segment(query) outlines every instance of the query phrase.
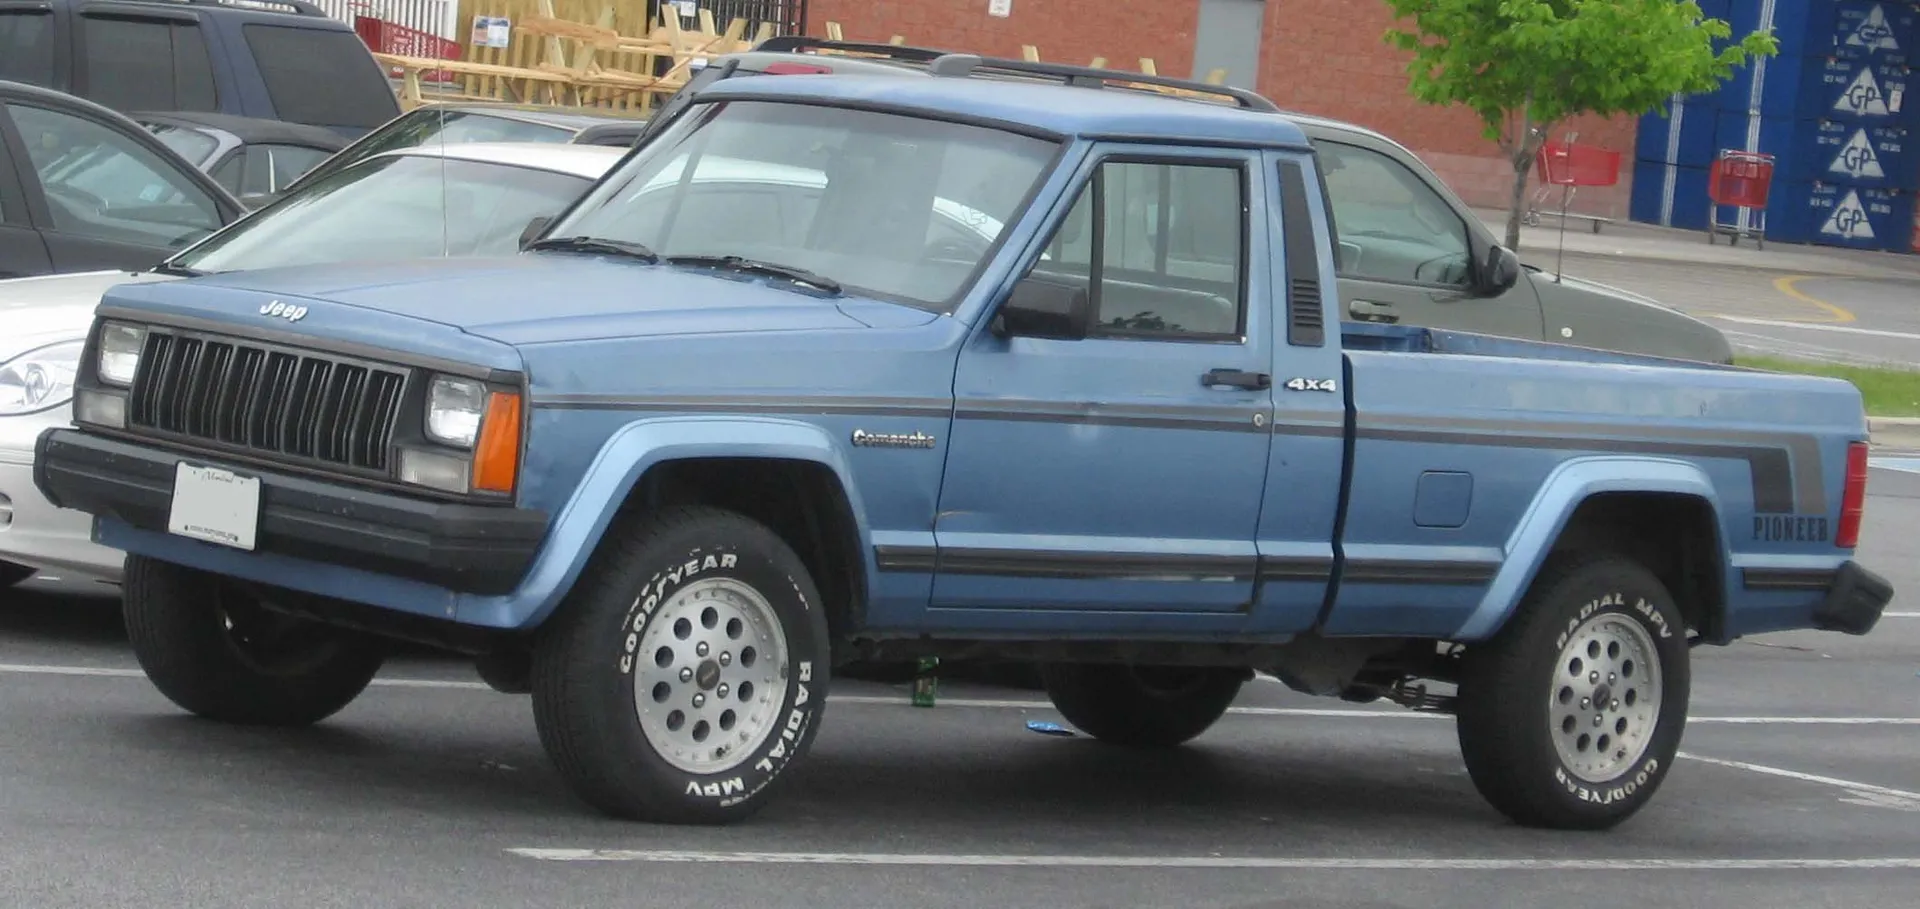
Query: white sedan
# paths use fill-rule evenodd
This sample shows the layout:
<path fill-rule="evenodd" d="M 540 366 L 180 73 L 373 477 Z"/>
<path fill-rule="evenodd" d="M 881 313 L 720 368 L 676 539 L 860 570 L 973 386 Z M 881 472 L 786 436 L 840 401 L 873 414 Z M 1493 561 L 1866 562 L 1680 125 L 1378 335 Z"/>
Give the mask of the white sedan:
<path fill-rule="evenodd" d="M 626 152 L 622 148 L 546 143 L 464 143 L 427 145 L 380 153 L 298 189 L 144 272 L 108 271 L 64 274 L 0 281 L 0 430 L 0 589 L 43 571 L 78 575 L 117 584 L 125 554 L 91 542 L 91 517 L 80 512 L 56 509 L 44 500 L 31 480 L 35 441 L 46 428 L 70 425 L 72 379 L 93 313 L 105 289 L 121 284 L 173 280 L 200 274 L 318 263 L 510 254 L 533 218 L 555 215 L 585 191 Z"/>

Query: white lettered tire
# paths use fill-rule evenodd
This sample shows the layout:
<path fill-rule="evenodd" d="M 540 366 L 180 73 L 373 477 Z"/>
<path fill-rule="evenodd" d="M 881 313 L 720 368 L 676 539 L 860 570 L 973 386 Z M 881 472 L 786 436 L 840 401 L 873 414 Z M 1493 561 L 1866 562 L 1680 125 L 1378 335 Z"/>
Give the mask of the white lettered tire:
<path fill-rule="evenodd" d="M 1683 618 L 1660 579 L 1636 562 L 1616 555 L 1587 554 L 1557 558 L 1546 565 L 1516 613 L 1491 640 L 1468 647 L 1462 663 L 1457 729 L 1463 757 L 1476 789 L 1497 809 L 1523 826 L 1594 830 L 1614 827 L 1647 805 L 1670 771 L 1684 730 L 1690 693 L 1689 652 Z"/>
<path fill-rule="evenodd" d="M 615 522 L 569 596 L 540 633 L 534 651 L 532 677 L 534 717 L 544 748 L 572 790 L 589 805 L 616 818 L 669 823 L 726 823 L 754 814 L 774 795 L 793 763 L 808 751 L 821 721 L 829 677 L 830 645 L 823 603 L 802 562 L 780 537 L 740 514 L 707 507 L 677 507 Z"/>

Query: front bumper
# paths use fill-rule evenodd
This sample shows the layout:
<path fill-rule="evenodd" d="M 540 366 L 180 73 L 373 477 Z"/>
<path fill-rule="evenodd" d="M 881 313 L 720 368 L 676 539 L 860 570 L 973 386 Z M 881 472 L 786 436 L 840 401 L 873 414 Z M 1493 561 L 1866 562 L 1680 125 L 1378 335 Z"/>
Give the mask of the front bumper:
<path fill-rule="evenodd" d="M 47 500 L 34 483 L 35 442 L 44 430 L 70 426 L 71 405 L 65 405 L 37 413 L 0 417 L 0 561 L 49 572 L 72 572 L 110 582 L 121 580 L 124 552 L 92 542 L 92 517 L 84 512 L 60 509 Z"/>
<path fill-rule="evenodd" d="M 60 506 L 111 518 L 142 530 L 167 533 L 176 467 L 182 461 L 225 468 L 260 480 L 260 509 L 255 551 L 423 581 L 460 593 L 493 594 L 509 592 L 519 583 L 538 551 L 549 520 L 544 512 L 506 507 L 434 502 L 225 463 L 214 458 L 100 437 L 72 429 L 49 429 L 39 437 L 34 465 L 34 482 L 47 499 Z M 248 557 L 247 551 L 232 549 L 234 557 Z"/>
<path fill-rule="evenodd" d="M 1850 560 L 1841 565 L 1812 616 L 1816 629 L 1830 631 L 1837 631 L 1853 635 L 1865 635 L 1873 629 L 1893 596 L 1893 586 L 1884 578 Z"/>

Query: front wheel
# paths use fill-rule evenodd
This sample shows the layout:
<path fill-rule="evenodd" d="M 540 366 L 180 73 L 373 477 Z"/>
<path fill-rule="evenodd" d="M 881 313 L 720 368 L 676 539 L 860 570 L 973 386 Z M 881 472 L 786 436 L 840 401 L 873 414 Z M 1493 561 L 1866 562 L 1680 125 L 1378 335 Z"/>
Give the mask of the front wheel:
<path fill-rule="evenodd" d="M 610 527 L 591 564 L 535 646 L 532 669 L 533 713 L 544 748 L 572 790 L 589 805 L 616 818 L 671 823 L 724 823 L 757 813 L 775 792 L 794 761 L 807 752 L 821 722 L 830 671 L 830 645 L 824 605 L 803 563 L 786 543 L 762 525 L 736 513 L 705 507 L 682 507 L 630 519 Z"/>
<path fill-rule="evenodd" d="M 1212 667 L 1140 666 L 1121 664 L 1044 664 L 1039 678 L 1055 708 L 1074 726 L 1101 741 L 1137 747 L 1169 747 L 1181 744 L 1205 732 L 1227 711 L 1248 675 L 1244 670 Z"/>
<path fill-rule="evenodd" d="M 387 657 L 383 643 L 358 633 L 275 612 L 216 575 L 138 555 L 127 556 L 122 602 L 126 629 L 136 660 L 159 691 L 181 708 L 202 717 L 240 725 L 305 726 L 325 719 L 351 703 L 369 684 Z"/>
<path fill-rule="evenodd" d="M 1461 666 L 1457 730 L 1463 757 L 1474 785 L 1494 807 L 1522 825 L 1560 829 L 1606 830 L 1645 807 L 1672 767 L 1685 724 L 1690 687 L 1689 655 L 1684 620 L 1661 581 L 1637 562 L 1611 554 L 1560 557 L 1547 566 L 1513 618 L 1490 641 L 1468 648 Z"/>

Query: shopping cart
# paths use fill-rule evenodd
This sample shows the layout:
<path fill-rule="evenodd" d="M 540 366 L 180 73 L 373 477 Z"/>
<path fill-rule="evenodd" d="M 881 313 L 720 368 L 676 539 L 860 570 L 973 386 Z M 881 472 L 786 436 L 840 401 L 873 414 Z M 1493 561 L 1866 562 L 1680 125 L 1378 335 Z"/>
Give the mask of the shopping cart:
<path fill-rule="evenodd" d="M 1720 152 L 1710 171 L 1708 189 L 1710 207 L 1707 229 L 1708 243 L 1714 243 L 1716 234 L 1730 234 L 1730 245 L 1737 245 L 1741 236 L 1753 236 L 1757 249 L 1764 249 L 1765 216 L 1775 159 L 1771 154 L 1727 149 Z M 1725 223 L 1720 220 L 1720 209 L 1728 205 L 1737 209 L 1735 223 Z"/>
<path fill-rule="evenodd" d="M 1542 204 L 1555 187 L 1560 187 L 1562 194 L 1559 215 L 1564 226 L 1568 218 L 1580 218 L 1590 221 L 1593 233 L 1599 233 L 1603 223 L 1610 223 L 1612 219 L 1593 215 L 1575 214 L 1567 211 L 1580 186 L 1599 187 L 1617 185 L 1620 163 L 1620 152 L 1593 146 L 1576 144 L 1577 133 L 1569 133 L 1563 142 L 1546 141 L 1536 154 L 1536 164 L 1541 185 L 1534 194 L 1523 221 L 1530 226 L 1539 225 Z"/>

